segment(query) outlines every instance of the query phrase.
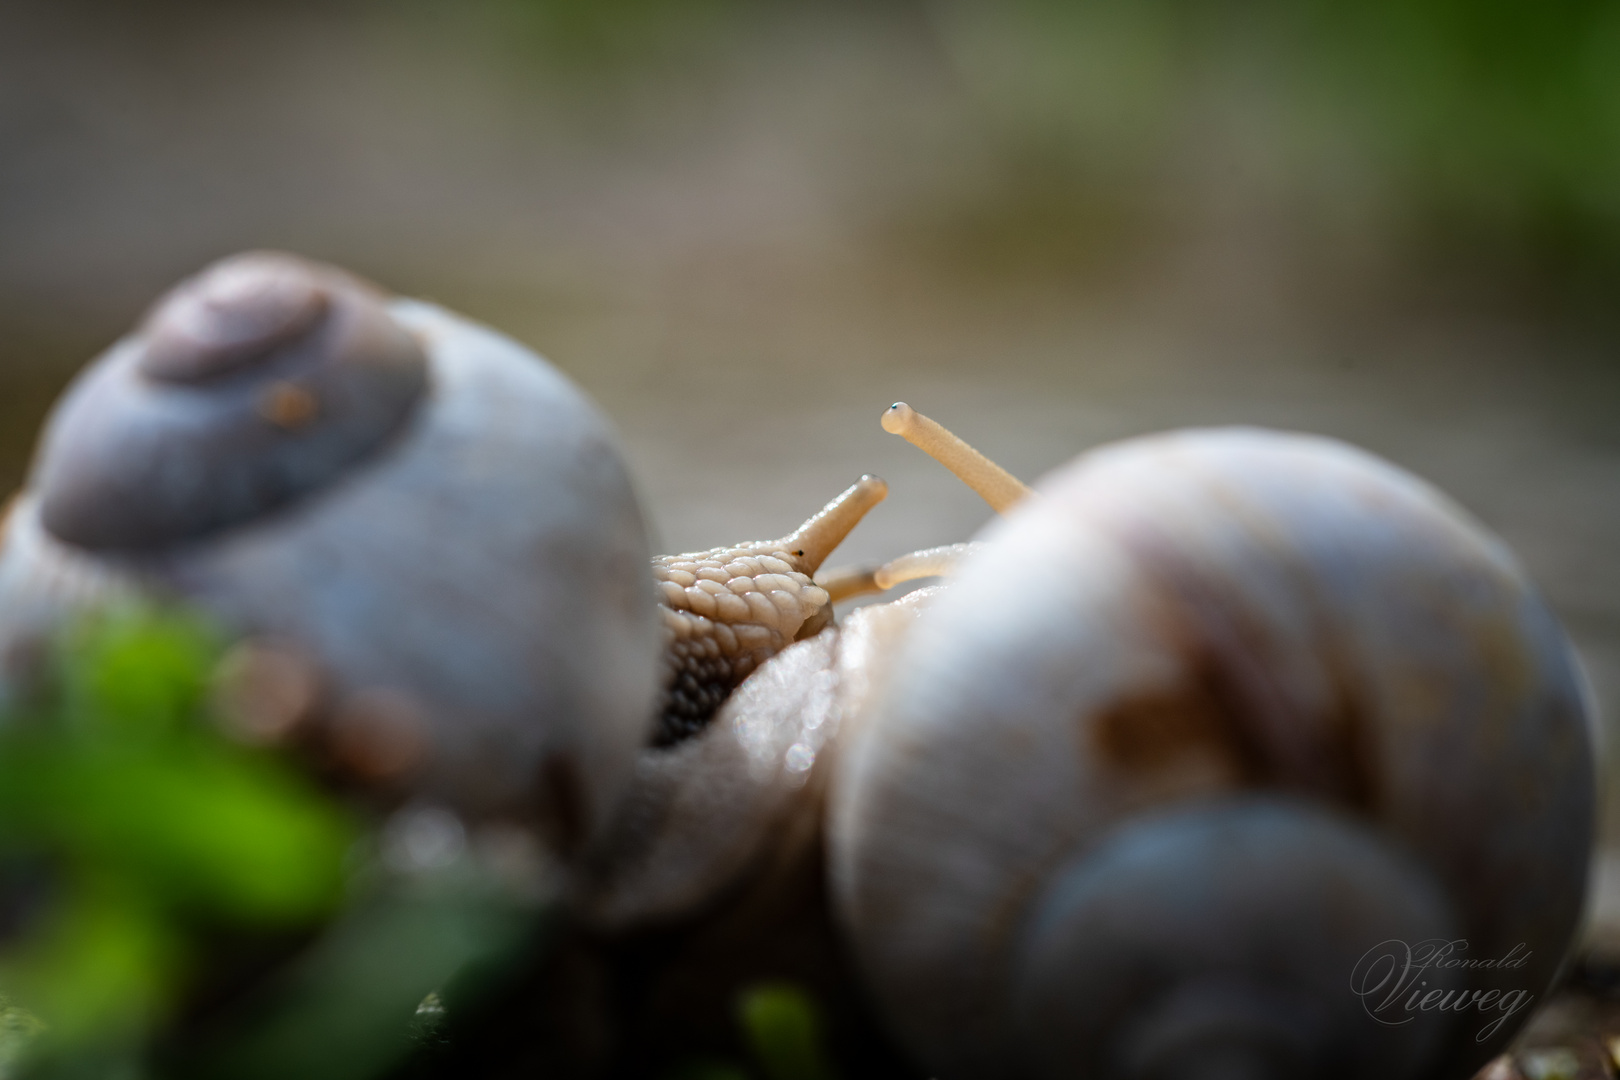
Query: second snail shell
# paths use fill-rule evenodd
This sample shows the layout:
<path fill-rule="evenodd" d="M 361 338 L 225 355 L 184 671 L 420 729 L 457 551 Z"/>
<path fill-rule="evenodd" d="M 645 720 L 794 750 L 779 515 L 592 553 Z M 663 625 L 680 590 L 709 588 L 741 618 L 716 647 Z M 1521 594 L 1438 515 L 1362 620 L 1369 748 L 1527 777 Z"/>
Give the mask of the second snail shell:
<path fill-rule="evenodd" d="M 1525 951 L 1522 967 L 1448 974 L 1453 990 L 1542 995 L 1562 962 L 1581 909 L 1594 820 L 1593 720 L 1573 654 L 1558 625 L 1503 545 L 1427 484 L 1341 442 L 1234 428 L 1140 438 L 1083 455 L 983 533 L 984 543 L 913 628 L 842 757 L 830 808 L 830 861 L 837 909 L 879 1009 L 920 1064 L 942 1076 L 1142 1078 L 1221 1076 L 1469 1077 L 1514 1031 L 1472 1011 L 1383 1026 L 1352 989 L 1357 962 L 1385 941 L 1459 940 L 1479 960 Z"/>

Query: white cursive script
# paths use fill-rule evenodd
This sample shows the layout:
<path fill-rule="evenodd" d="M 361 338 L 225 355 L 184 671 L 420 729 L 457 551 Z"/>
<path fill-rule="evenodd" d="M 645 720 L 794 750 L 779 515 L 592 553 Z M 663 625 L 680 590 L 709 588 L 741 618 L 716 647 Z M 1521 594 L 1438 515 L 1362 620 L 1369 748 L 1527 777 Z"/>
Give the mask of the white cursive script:
<path fill-rule="evenodd" d="M 1469 948 L 1466 940 L 1433 939 L 1412 943 L 1390 938 L 1368 951 L 1358 962 L 1351 976 L 1351 990 L 1359 997 L 1367 1015 L 1381 1024 L 1397 1026 L 1411 1022 L 1421 1012 L 1460 1013 L 1474 1010 L 1500 1013 L 1475 1035 L 1476 1041 L 1484 1042 L 1534 999 L 1526 990 L 1430 988 L 1429 976 L 1452 971 L 1521 969 L 1532 955 L 1522 942 L 1500 958 L 1476 959 L 1461 955 Z"/>

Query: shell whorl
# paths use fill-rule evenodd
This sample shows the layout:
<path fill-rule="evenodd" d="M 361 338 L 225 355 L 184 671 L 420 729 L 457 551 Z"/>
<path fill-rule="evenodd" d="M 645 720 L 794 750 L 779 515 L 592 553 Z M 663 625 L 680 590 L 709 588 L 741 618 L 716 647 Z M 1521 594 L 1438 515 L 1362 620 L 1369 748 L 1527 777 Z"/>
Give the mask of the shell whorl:
<path fill-rule="evenodd" d="M 1029 1074 L 1044 1078 L 1079 1076 L 1125 1080 L 1183 1080 L 1383 1077 L 1396 1080 L 1417 1076 L 1433 1059 L 1457 1014 L 1403 1024 L 1389 972 L 1365 964 L 1364 957 L 1381 942 L 1452 941 L 1460 936 L 1439 884 L 1418 864 L 1345 815 L 1294 800 L 1239 797 L 1131 820 L 1056 873 L 1033 909 L 1015 964 L 1011 1027 L 1019 1032 Z M 1435 969 L 1422 989 L 1457 989 L 1458 972 Z"/>
<path fill-rule="evenodd" d="M 173 289 L 156 304 L 135 334 L 113 346 L 77 380 L 50 419 L 32 479 L 47 532 L 72 545 L 98 551 L 142 551 L 186 543 L 259 518 L 327 485 L 389 441 L 406 424 L 428 389 L 428 363 L 418 342 L 390 316 L 381 293 L 340 271 L 281 253 L 253 252 L 223 260 Z"/>

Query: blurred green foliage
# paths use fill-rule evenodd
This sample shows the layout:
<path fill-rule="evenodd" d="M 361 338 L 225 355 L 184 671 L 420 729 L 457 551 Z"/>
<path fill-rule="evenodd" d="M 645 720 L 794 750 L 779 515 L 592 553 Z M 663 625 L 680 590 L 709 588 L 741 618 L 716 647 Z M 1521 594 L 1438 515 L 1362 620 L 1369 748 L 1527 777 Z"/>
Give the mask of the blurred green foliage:
<path fill-rule="evenodd" d="M 715 65 L 717 40 L 745 56 L 749 38 L 731 31 L 813 10 L 858 28 L 882 21 L 922 27 L 1000 150 L 1002 166 L 1012 177 L 1004 208 L 990 218 L 1053 249 L 1052 230 L 1073 229 L 1108 243 L 1124 215 L 1138 231 L 1172 222 L 1196 185 L 1237 176 L 1255 192 L 1353 231 L 1374 225 L 1407 246 L 1473 257 L 1486 248 L 1539 274 L 1611 273 L 1620 268 L 1620 5 L 1601 0 L 900 0 L 874 5 L 810 5 L 807 0 L 500 0 L 545 52 L 547 67 L 634 77 L 668 73 L 673 56 L 698 69 Z"/>
<path fill-rule="evenodd" d="M 420 1004 L 432 992 L 471 1008 L 507 958 L 549 924 L 538 917 L 546 898 L 522 897 L 464 858 L 422 874 L 385 867 L 375 834 L 280 755 L 231 742 L 210 714 L 211 691 L 224 643 L 208 626 L 183 613 L 134 607 L 96 615 L 64 634 L 46 693 L 0 719 L 0 1076 L 75 1078 L 174 1076 L 356 1080 L 377 1075 L 429 1041 Z M 267 942 L 283 959 L 234 995 L 222 1013 L 174 1044 L 167 1026 L 188 1009 L 221 1005 L 193 997 L 232 943 Z"/>
<path fill-rule="evenodd" d="M 835 1080 L 824 1050 L 824 1035 L 820 1011 L 812 997 L 800 986 L 787 982 L 771 982 L 748 987 L 738 997 L 738 1015 L 748 1045 L 767 1080 Z"/>
<path fill-rule="evenodd" d="M 719 1058 L 694 1058 L 668 1074 L 666 1080 L 837 1080 L 838 1075 L 827 1054 L 822 1012 L 814 997 L 803 987 L 793 981 L 777 980 L 743 986 L 735 997 L 736 1023 L 749 1057 L 749 1066 Z"/>
<path fill-rule="evenodd" d="M 1187 153 L 1207 154 L 1269 198 L 1314 207 L 1323 217 L 1370 212 L 1407 243 L 1471 248 L 1482 244 L 1519 252 L 1541 271 L 1607 269 L 1620 251 L 1620 6 L 1600 0 L 1225 0 L 1201 4 L 1187 0 L 1011 0 L 999 4 L 936 0 L 929 5 L 955 68 L 1012 144 L 1040 161 L 1061 163 L 1079 182 L 1129 191 L 1147 179 L 1174 187 L 1187 180 Z"/>
<path fill-rule="evenodd" d="M 512 966 L 536 955 L 553 924 L 468 865 L 414 879 L 361 881 L 356 899 L 318 940 L 267 986 L 241 1015 L 191 1056 L 198 1061 L 185 1075 L 262 1080 L 354 1080 L 379 1075 L 415 1051 L 440 1054 L 452 1049 L 455 1019 L 475 1014 Z"/>
<path fill-rule="evenodd" d="M 720 1059 L 694 1059 L 669 1073 L 668 1080 L 750 1080 L 750 1075 L 743 1067 Z"/>
<path fill-rule="evenodd" d="M 715 40 L 758 5 L 741 0 L 494 0 L 523 39 L 542 46 L 548 65 L 574 78 L 588 73 L 621 75 L 708 53 Z"/>
<path fill-rule="evenodd" d="M 0 727 L 0 846 L 7 906 L 15 909 L 10 943 L 0 954 L 0 989 L 41 1020 L 46 1052 L 134 1039 L 171 1008 L 209 933 L 236 928 L 284 928 L 312 923 L 333 910 L 343 894 L 343 860 L 356 832 L 345 815 L 277 761 L 227 741 L 207 719 L 208 686 L 221 645 L 208 629 L 183 614 L 128 610 L 100 616 L 77 626 L 62 643 L 54 688 L 46 700 L 12 712 Z"/>

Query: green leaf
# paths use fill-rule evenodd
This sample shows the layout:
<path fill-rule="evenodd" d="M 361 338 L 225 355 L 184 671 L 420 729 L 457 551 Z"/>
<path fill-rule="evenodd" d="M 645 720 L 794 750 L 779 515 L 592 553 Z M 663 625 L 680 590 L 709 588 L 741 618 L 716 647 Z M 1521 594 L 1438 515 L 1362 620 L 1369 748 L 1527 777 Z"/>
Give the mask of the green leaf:
<path fill-rule="evenodd" d="M 132 606 L 103 613 L 78 624 L 66 635 L 61 666 L 62 715 L 81 734 L 94 737 L 158 738 L 174 734 L 199 715 L 206 697 L 210 678 L 222 650 L 218 636 L 199 620 L 178 612 Z"/>
<path fill-rule="evenodd" d="M 760 984 L 747 988 L 738 997 L 738 1013 L 748 1045 L 769 1080 L 832 1080 L 833 1075 L 823 1051 L 821 1022 L 818 1008 L 808 993 L 795 984 L 786 981 Z"/>

